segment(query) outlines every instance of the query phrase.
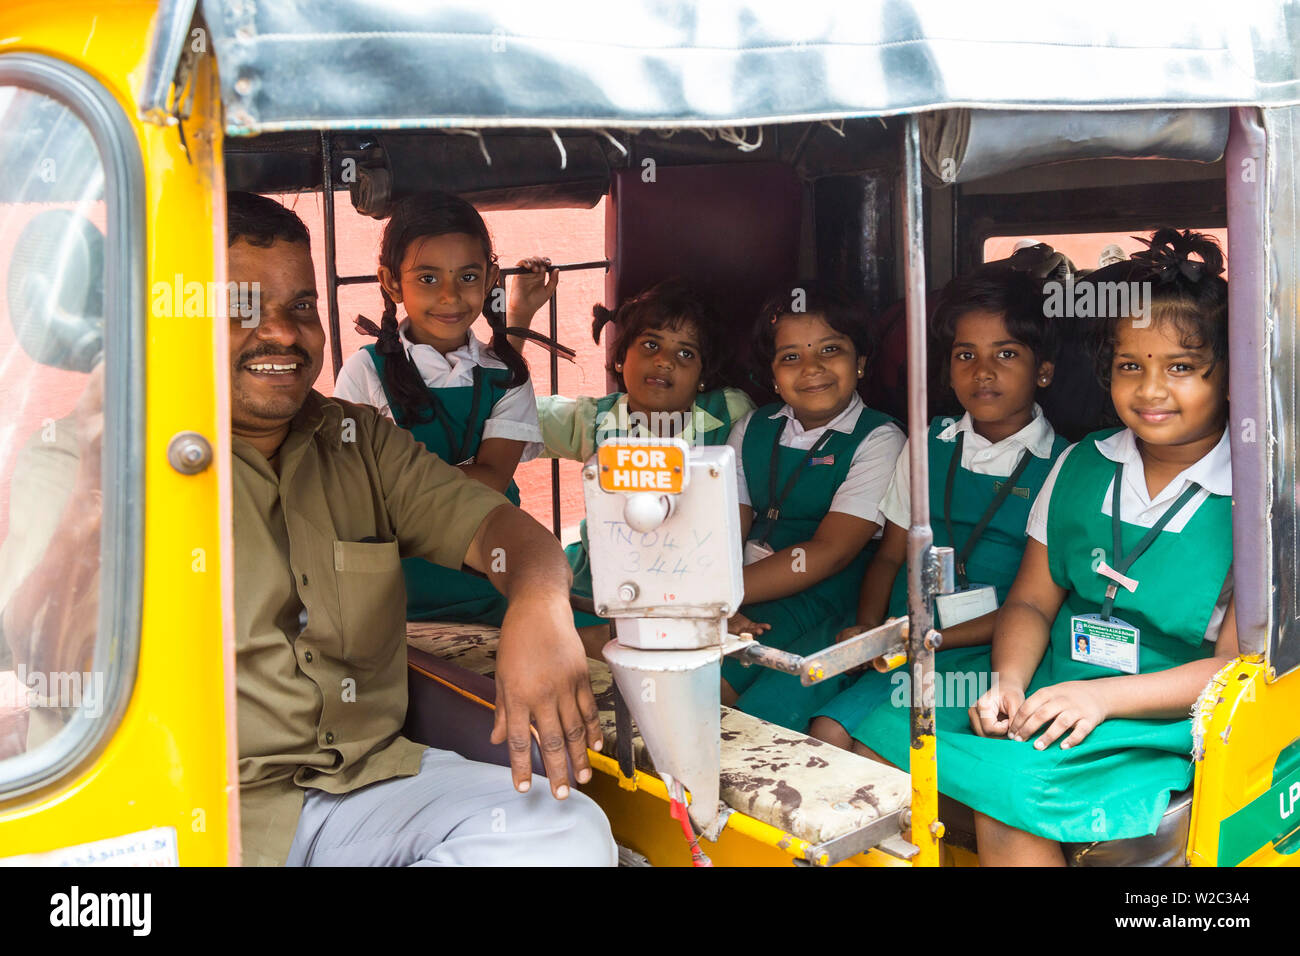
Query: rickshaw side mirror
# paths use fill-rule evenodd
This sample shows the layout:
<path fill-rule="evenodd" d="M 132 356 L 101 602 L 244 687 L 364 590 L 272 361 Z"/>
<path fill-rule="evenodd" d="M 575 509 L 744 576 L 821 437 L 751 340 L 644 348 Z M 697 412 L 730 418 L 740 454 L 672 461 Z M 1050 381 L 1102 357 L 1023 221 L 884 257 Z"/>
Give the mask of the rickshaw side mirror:
<path fill-rule="evenodd" d="M 78 372 L 89 372 L 102 357 L 104 334 L 104 235 L 84 216 L 70 210 L 57 209 L 40 212 L 23 229 L 16 242 L 7 279 L 10 318 L 16 337 L 25 352 L 40 364 Z"/>

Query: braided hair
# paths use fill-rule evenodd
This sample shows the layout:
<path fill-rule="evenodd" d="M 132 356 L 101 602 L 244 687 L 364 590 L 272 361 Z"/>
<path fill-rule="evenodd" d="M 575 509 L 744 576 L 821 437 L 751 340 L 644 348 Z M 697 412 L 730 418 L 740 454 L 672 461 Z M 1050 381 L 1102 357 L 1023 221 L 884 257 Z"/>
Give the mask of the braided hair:
<path fill-rule="evenodd" d="M 467 234 L 480 240 L 489 267 L 498 263 L 487 226 L 475 208 L 460 197 L 444 192 L 433 192 L 406 197 L 396 203 L 382 233 L 379 264 L 395 276 L 399 275 L 407 249 L 417 240 L 450 234 Z M 376 352 L 384 358 L 383 381 L 390 396 L 395 420 L 408 425 L 429 422 L 435 415 L 431 396 L 400 338 L 396 303 L 381 284 L 384 310 L 380 325 L 359 314 L 356 320 L 357 332 L 377 338 Z M 511 374 L 505 387 L 512 388 L 527 382 L 529 375 L 527 363 L 507 337 L 504 296 L 493 295 L 489 289 L 484 312 L 492 332 L 490 351 L 506 365 Z"/>

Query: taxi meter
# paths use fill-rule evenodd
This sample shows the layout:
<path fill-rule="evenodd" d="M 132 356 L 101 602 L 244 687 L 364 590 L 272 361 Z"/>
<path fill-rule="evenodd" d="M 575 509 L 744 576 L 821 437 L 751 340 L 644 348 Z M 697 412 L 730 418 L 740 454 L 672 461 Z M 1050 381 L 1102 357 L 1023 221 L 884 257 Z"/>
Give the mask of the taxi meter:
<path fill-rule="evenodd" d="M 738 654 L 746 662 L 798 675 L 804 684 L 817 683 L 872 660 L 900 658 L 907 633 L 907 618 L 897 618 L 804 657 L 729 635 L 726 621 L 743 604 L 743 563 L 734 451 L 728 445 L 690 448 L 681 439 L 627 438 L 604 442 L 582 469 L 595 610 L 601 617 L 613 619 L 614 637 L 602 650 L 621 695 L 674 802 L 688 805 L 690 820 L 705 833 L 719 818 L 720 728 L 720 665 L 723 654 Z M 937 567 L 947 568 L 943 590 L 952 590 L 952 548 L 933 548 Z"/>
<path fill-rule="evenodd" d="M 741 543 L 734 451 L 725 445 L 690 449 L 682 439 L 615 439 L 600 446 L 583 471 L 594 601 L 598 615 L 613 619 L 615 638 L 602 649 L 622 696 L 632 714 L 659 773 L 680 804 L 687 804 L 685 790 L 690 790 L 689 814 L 699 828 L 708 827 L 718 815 L 720 751 L 720 666 L 728 619 L 743 602 Z"/>
<path fill-rule="evenodd" d="M 629 646 L 653 649 L 689 649 L 721 644 L 726 620 L 743 602 L 740 525 L 733 449 L 723 445 L 689 449 L 682 439 L 620 439 L 599 446 L 594 461 L 583 468 L 594 604 L 600 616 L 614 619 L 619 641 Z"/>

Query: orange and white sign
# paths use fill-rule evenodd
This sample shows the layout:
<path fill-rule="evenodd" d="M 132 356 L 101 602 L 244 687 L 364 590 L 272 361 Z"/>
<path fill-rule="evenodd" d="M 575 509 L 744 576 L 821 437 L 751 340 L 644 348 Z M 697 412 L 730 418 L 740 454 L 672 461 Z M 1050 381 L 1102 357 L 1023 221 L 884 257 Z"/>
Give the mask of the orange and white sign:
<path fill-rule="evenodd" d="M 653 445 L 607 444 L 598 447 L 599 487 L 606 492 L 657 492 L 676 495 L 682 491 L 686 464 L 686 451 L 678 444 Z"/>

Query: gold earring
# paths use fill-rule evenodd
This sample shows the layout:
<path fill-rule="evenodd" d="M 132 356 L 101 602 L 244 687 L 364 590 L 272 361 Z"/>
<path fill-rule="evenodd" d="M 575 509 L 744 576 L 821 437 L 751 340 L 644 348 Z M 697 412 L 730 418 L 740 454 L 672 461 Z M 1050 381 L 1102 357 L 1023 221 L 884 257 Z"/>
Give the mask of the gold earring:
<path fill-rule="evenodd" d="M 705 390 L 705 386 L 703 382 L 702 382 L 698 384 L 698 390 L 699 392 L 703 392 Z"/>
<path fill-rule="evenodd" d="M 615 368 L 616 372 L 617 372 L 621 373 L 622 369 L 622 364 L 620 363 L 616 363 Z"/>

